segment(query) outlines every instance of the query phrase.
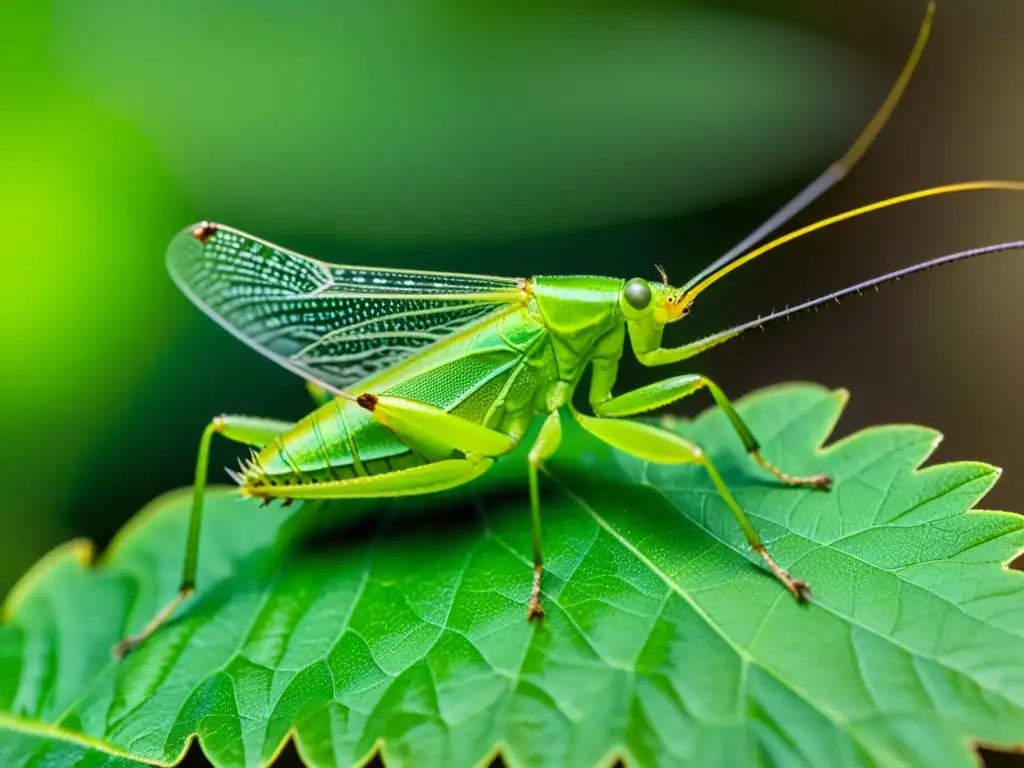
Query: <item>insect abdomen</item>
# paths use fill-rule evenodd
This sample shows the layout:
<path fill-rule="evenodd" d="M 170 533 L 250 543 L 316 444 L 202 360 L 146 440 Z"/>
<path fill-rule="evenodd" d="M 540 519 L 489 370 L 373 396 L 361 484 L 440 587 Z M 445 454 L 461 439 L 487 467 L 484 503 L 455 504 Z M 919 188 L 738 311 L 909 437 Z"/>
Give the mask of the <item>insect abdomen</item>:
<path fill-rule="evenodd" d="M 287 496 L 287 486 L 318 484 L 389 472 L 425 463 L 391 432 L 376 422 L 368 412 L 350 401 L 337 399 L 315 410 L 286 434 L 276 439 L 255 456 L 244 472 L 245 486 L 256 495 Z"/>
<path fill-rule="evenodd" d="M 538 386 L 554 372 L 525 359 L 534 357 L 538 349 L 546 349 L 544 328 L 522 313 L 511 313 L 446 342 L 423 360 L 416 360 L 380 376 L 365 380 L 353 394 L 364 392 L 396 395 L 424 402 L 469 420 L 519 437 L 535 415 L 533 403 Z M 370 412 L 348 399 L 338 398 L 313 412 L 257 454 L 244 473 L 245 492 L 252 495 L 287 497 L 289 488 L 341 481 L 414 467 L 438 460 L 457 457 L 454 450 L 451 456 L 421 455 L 402 442 L 395 434 L 375 420 Z"/>

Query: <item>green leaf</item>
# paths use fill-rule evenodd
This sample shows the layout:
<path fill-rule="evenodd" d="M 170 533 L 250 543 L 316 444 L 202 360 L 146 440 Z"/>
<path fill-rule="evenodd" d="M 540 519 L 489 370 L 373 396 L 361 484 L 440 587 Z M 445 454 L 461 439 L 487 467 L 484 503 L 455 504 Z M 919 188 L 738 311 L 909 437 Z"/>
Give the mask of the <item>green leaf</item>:
<path fill-rule="evenodd" d="M 292 734 L 305 761 L 320 766 L 358 763 L 379 747 L 388 766 L 477 766 L 499 749 L 512 766 L 591 766 L 619 756 L 632 766 L 975 765 L 971 741 L 1008 747 L 1024 741 L 1024 576 L 1001 566 L 1024 546 L 1024 519 L 1013 514 L 967 511 L 995 482 L 998 471 L 981 463 L 948 464 L 915 471 L 937 445 L 938 433 L 916 426 L 873 427 L 819 451 L 842 408 L 846 395 L 801 384 L 759 392 L 740 405 L 769 457 L 792 472 L 830 472 L 836 480 L 832 493 L 781 488 L 748 461 L 720 411 L 676 426 L 708 449 L 782 566 L 813 583 L 815 602 L 801 608 L 754 559 L 722 501 L 699 468 L 659 467 L 630 459 L 569 428 L 545 486 L 546 620 L 539 628 L 524 620 L 531 575 L 530 538 L 521 454 L 498 463 L 496 476 L 461 492 L 382 506 L 358 525 L 324 530 L 321 521 L 366 510 L 356 505 L 307 505 L 297 512 L 238 501 L 229 491 L 213 491 L 204 525 L 198 595 L 174 620 L 119 665 L 109 651 L 124 632 L 137 630 L 176 591 L 189 499 L 179 492 L 156 501 L 127 526 L 98 568 L 88 567 L 89 546 L 74 542 L 47 556 L 9 596 L 0 637 L 0 765 L 130 765 L 126 756 L 164 765 L 180 759 L 194 733 L 211 761 L 220 766 L 265 765 Z"/>

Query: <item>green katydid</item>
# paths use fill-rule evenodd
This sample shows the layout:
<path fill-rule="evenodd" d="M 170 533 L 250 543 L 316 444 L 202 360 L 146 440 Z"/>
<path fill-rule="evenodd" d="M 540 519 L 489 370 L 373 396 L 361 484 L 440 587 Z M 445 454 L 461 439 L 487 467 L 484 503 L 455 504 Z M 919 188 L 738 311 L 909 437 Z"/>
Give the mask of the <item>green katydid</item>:
<path fill-rule="evenodd" d="M 907 84 L 927 39 L 933 9 L 931 5 L 912 54 L 880 110 L 846 155 L 747 238 L 680 288 L 671 287 L 663 271 L 660 280 L 545 276 L 514 278 L 335 265 L 299 255 L 224 226 L 204 222 L 178 234 L 167 251 L 170 274 L 191 300 L 242 341 L 306 379 L 321 405 L 298 423 L 230 415 L 215 417 L 201 435 L 184 569 L 179 595 L 139 632 L 117 646 L 122 655 L 150 635 L 193 593 L 210 444 L 215 433 L 255 448 L 250 459 L 234 476 L 244 495 L 268 500 L 387 497 L 429 493 L 468 483 L 485 472 L 497 458 L 510 452 L 536 420 L 544 420 L 527 458 L 534 568 L 527 618 L 540 619 L 542 564 L 539 471 L 559 445 L 563 408 L 590 434 L 618 449 L 655 463 L 701 463 L 767 569 L 801 602 L 810 598 L 810 588 L 777 565 L 707 454 L 677 433 L 623 418 L 650 412 L 706 388 L 727 416 L 748 453 L 767 472 L 786 485 L 828 489 L 828 476 L 792 476 L 763 457 L 759 444 L 722 390 L 704 375 L 679 375 L 617 396 L 612 393 L 627 335 L 635 356 L 647 367 L 682 361 L 747 331 L 843 296 L 922 270 L 1023 244 L 1005 243 L 937 258 L 674 348 L 661 347 L 665 326 L 685 316 L 699 294 L 733 270 L 788 241 L 837 222 L 914 199 L 972 189 L 1024 189 L 1024 182 L 973 182 L 923 190 L 858 208 L 797 230 L 749 251 L 847 174 L 878 133 Z M 591 369 L 590 416 L 577 410 L 572 397 L 587 366 Z"/>

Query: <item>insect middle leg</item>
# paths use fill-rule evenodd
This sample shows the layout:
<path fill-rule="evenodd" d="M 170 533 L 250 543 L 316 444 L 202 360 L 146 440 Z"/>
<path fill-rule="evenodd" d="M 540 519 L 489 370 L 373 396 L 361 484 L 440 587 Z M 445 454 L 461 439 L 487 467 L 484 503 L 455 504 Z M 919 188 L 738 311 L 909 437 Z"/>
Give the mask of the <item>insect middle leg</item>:
<path fill-rule="evenodd" d="M 364 396 L 359 399 L 360 404 L 408 444 L 429 451 L 439 439 L 443 448 L 454 448 L 470 455 L 478 455 L 477 462 L 487 462 L 480 470 L 467 470 L 463 482 L 467 482 L 490 466 L 490 459 L 478 458 L 505 454 L 513 449 L 517 440 L 507 435 L 470 422 L 431 406 L 404 398 L 391 396 Z M 562 434 L 558 408 L 568 395 L 566 387 L 559 387 L 552 392 L 548 405 L 550 410 L 528 455 L 528 470 L 531 512 L 531 533 L 534 562 L 534 572 L 527 616 L 529 620 L 542 618 L 544 613 L 540 603 L 540 590 L 543 567 L 538 473 L 544 462 L 558 449 Z M 469 463 L 465 460 L 447 460 L 440 464 Z M 414 486 L 410 486 L 411 492 L 417 492 Z"/>
<path fill-rule="evenodd" d="M 774 561 L 767 551 L 758 534 L 724 482 L 713 462 L 698 445 L 672 432 L 650 425 L 623 419 L 585 416 L 572 409 L 573 416 L 583 428 L 604 442 L 619 450 L 642 459 L 661 464 L 677 464 L 690 463 L 702 465 L 739 524 L 750 546 L 763 560 L 775 576 L 794 596 L 799 603 L 810 599 L 811 591 L 808 583 L 793 578 Z"/>
<path fill-rule="evenodd" d="M 539 619 L 545 615 L 540 603 L 540 592 L 543 563 L 541 544 L 541 525 L 539 491 L 539 472 L 544 462 L 554 454 L 561 442 L 562 434 L 559 412 L 555 410 L 545 419 L 539 434 L 528 455 L 528 464 L 532 533 L 532 545 L 534 561 L 534 574 L 527 616 L 528 620 Z"/>
<path fill-rule="evenodd" d="M 618 396 L 601 399 L 601 392 L 592 393 L 591 402 L 596 415 L 610 417 L 622 417 L 645 413 L 676 401 L 705 388 L 710 392 L 715 402 L 726 415 L 749 455 L 764 469 L 788 485 L 828 489 L 832 482 L 828 475 L 820 474 L 805 476 L 792 475 L 775 466 L 762 455 L 759 442 L 720 387 L 703 375 L 691 374 L 671 378 L 624 393 Z M 600 376 L 595 366 L 595 385 Z"/>
<path fill-rule="evenodd" d="M 261 448 L 292 427 L 291 423 L 276 420 L 245 416 L 222 415 L 212 419 L 204 431 L 201 439 L 197 458 L 185 557 L 181 582 L 177 596 L 155 615 L 139 633 L 125 638 L 116 646 L 114 653 L 120 659 L 151 635 L 171 617 L 179 605 L 188 599 L 194 592 L 203 507 L 207 482 L 210 447 L 213 436 L 218 433 L 232 441 Z"/>

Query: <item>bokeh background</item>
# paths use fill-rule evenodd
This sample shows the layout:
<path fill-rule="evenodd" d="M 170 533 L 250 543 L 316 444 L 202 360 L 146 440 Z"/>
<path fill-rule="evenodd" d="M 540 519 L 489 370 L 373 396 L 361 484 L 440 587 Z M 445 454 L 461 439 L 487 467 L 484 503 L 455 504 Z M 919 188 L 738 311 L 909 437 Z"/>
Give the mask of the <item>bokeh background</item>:
<path fill-rule="evenodd" d="M 101 546 L 149 498 L 190 482 L 197 440 L 208 417 L 224 410 L 296 419 L 310 407 L 301 384 L 210 323 L 174 288 L 163 267 L 164 247 L 177 230 L 198 219 L 216 219 L 326 260 L 503 274 L 586 273 L 653 277 L 656 262 L 678 283 L 737 241 L 843 152 L 880 103 L 914 42 L 925 2 L 795 0 L 538 2 L 504 4 L 281 0 L 189 0 L 151 4 L 117 0 L 10 0 L 0 5 L 0 482 L 0 595 L 47 548 L 72 536 L 88 536 Z M 912 279 L 710 352 L 689 366 L 714 377 L 732 396 L 775 382 L 804 378 L 853 391 L 840 433 L 878 422 L 920 422 L 946 433 L 937 459 L 984 459 L 1007 470 L 986 506 L 1024 510 L 1024 301 L 1024 254 L 1009 253 Z M 935 184 L 978 178 L 1024 178 L 1024 4 L 1017 0 L 941 0 L 930 47 L 894 119 L 850 178 L 797 220 L 798 225 L 879 198 Z M 970 193 L 888 210 L 802 240 L 743 270 L 702 298 L 698 311 L 668 334 L 679 341 L 910 263 L 971 246 L 1024 237 L 1024 194 Z M 654 374 L 627 363 L 623 384 L 651 381 Z M 231 462 L 231 448 L 217 447 L 215 465 Z M 680 412 L 693 413 L 705 404 L 687 401 Z"/>

